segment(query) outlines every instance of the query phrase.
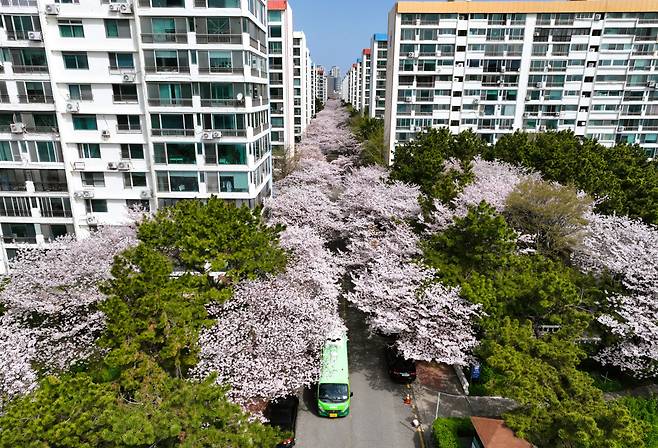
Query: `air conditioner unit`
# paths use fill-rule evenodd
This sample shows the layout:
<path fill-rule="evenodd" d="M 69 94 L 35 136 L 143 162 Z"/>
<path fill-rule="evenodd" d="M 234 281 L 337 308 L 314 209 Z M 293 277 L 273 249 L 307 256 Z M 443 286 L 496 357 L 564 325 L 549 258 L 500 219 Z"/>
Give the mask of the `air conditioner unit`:
<path fill-rule="evenodd" d="M 455 65 L 459 68 L 460 68 L 464 67 L 464 63 L 460 62 L 459 62 Z"/>
<path fill-rule="evenodd" d="M 70 113 L 77 112 L 79 111 L 79 103 L 75 101 L 67 101 L 66 106 L 66 111 Z"/>
<path fill-rule="evenodd" d="M 74 194 L 74 198 L 79 198 L 77 199 L 83 198 L 83 191 L 75 191 Z"/>
<path fill-rule="evenodd" d="M 436 56 L 439 57 L 441 57 L 442 53 L 440 50 L 437 50 L 436 52 Z"/>
<path fill-rule="evenodd" d="M 108 170 L 116 170 L 118 169 L 118 165 L 117 162 L 108 162 L 107 167 Z"/>
<path fill-rule="evenodd" d="M 541 82 L 537 82 L 535 85 L 536 88 L 541 88 L 543 87 L 543 83 Z"/>
<path fill-rule="evenodd" d="M 212 133 L 210 132 L 203 132 L 201 135 L 201 139 L 204 140 L 211 140 L 212 138 Z"/>
<path fill-rule="evenodd" d="M 35 41 L 42 41 L 42 33 L 38 31 L 28 31 L 28 40 Z"/>
<path fill-rule="evenodd" d="M 137 76 L 133 73 L 124 73 L 122 76 L 123 83 L 124 82 L 134 82 L 136 77 Z"/>
<path fill-rule="evenodd" d="M 24 124 L 19 122 L 20 123 L 11 123 L 10 126 L 10 132 L 14 134 L 21 134 L 25 132 L 25 126 Z"/>
<path fill-rule="evenodd" d="M 595 14 L 594 16 L 594 20 L 597 21 L 603 20 L 602 19 L 602 15 L 600 14 Z"/>
<path fill-rule="evenodd" d="M 212 134 L 212 138 L 214 139 L 218 139 L 222 137 L 222 133 L 219 131 L 213 131 Z"/>
<path fill-rule="evenodd" d="M 539 125 L 539 131 L 542 131 L 543 132 L 547 130 L 547 127 L 545 125 L 541 125 L 540 127 Z"/>
<path fill-rule="evenodd" d="M 145 199 L 149 199 L 152 197 L 152 193 L 151 190 L 147 190 L 149 189 L 140 191 L 140 198 Z"/>
<path fill-rule="evenodd" d="M 107 129 L 105 129 L 101 131 L 101 136 L 104 138 L 109 138 L 110 136 L 111 135 L 109 130 Z"/>
<path fill-rule="evenodd" d="M 81 161 L 75 161 L 77 162 L 73 162 L 73 170 L 77 171 L 81 171 L 85 169 L 85 162 Z"/>
<path fill-rule="evenodd" d="M 90 199 L 94 198 L 95 194 L 93 190 L 84 190 L 82 193 L 82 197 L 85 199 Z"/>
<path fill-rule="evenodd" d="M 407 55 L 408 58 L 414 58 L 416 54 L 415 52 L 409 52 Z"/>
<path fill-rule="evenodd" d="M 538 37 L 540 36 L 540 32 L 539 31 L 535 31 L 533 35 L 535 36 L 533 37 Z"/>
<path fill-rule="evenodd" d="M 625 127 L 623 126 L 618 126 L 617 131 L 619 132 L 623 132 L 625 131 Z"/>
<path fill-rule="evenodd" d="M 109 4 L 109 11 L 118 12 L 119 12 L 121 8 L 121 4 L 114 3 L 110 3 L 112 4 Z"/>
<path fill-rule="evenodd" d="M 506 68 L 505 66 L 501 66 L 499 70 L 500 73 L 506 73 Z"/>
<path fill-rule="evenodd" d="M 98 225 L 98 220 L 95 216 L 91 215 L 89 215 L 86 217 L 86 221 L 88 225 Z"/>
<path fill-rule="evenodd" d="M 405 97 L 405 102 L 409 103 L 413 102 L 413 98 L 411 97 Z"/>
<path fill-rule="evenodd" d="M 118 170 L 123 171 L 127 171 L 131 169 L 131 163 L 126 161 L 119 161 L 117 165 Z"/>
<path fill-rule="evenodd" d="M 133 9 L 132 4 L 128 3 L 124 4 L 121 4 L 120 6 L 120 10 L 119 10 L 121 14 L 131 14 L 133 13 Z"/>
<path fill-rule="evenodd" d="M 58 15 L 60 11 L 60 6 L 56 4 L 46 4 L 45 7 L 45 13 L 49 15 Z"/>

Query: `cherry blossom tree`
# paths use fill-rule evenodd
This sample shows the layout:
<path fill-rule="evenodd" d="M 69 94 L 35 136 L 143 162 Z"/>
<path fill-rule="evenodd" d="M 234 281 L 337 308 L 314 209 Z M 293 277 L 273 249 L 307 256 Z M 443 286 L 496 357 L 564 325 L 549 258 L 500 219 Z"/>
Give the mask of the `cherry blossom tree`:
<path fill-rule="evenodd" d="M 608 298 L 610 312 L 599 317 L 598 321 L 616 337 L 617 343 L 605 348 L 597 355 L 597 359 L 604 364 L 614 365 L 638 377 L 655 376 L 658 372 L 658 228 L 626 217 L 608 216 L 591 213 L 588 217 L 587 231 L 582 243 L 573 256 L 573 262 L 585 271 L 600 274 L 607 271 L 617 277 L 628 291 L 629 295 L 613 295 Z"/>
<path fill-rule="evenodd" d="M 99 284 L 110 278 L 110 271 L 114 256 L 136 243 L 135 230 L 132 226 L 108 227 L 102 227 L 87 238 L 77 240 L 73 237 L 62 237 L 45 249 L 27 249 L 20 251 L 18 257 L 12 264 L 7 284 L 0 294 L 0 302 L 6 310 L 0 319 L 0 344 L 3 354 L 0 358 L 0 371 L 3 371 L 0 394 L 13 395 L 30 390 L 36 375 L 34 371 L 30 373 L 28 366 L 48 372 L 65 370 L 96 352 L 95 341 L 104 327 L 104 317 L 96 306 L 106 297 L 99 291 Z"/>
<path fill-rule="evenodd" d="M 477 345 L 473 327 L 474 321 L 479 315 L 481 307 L 465 302 L 459 295 L 459 289 L 446 287 L 433 281 L 436 273 L 430 269 L 390 253 L 383 252 L 371 263 L 362 274 L 353 276 L 354 290 L 347 295 L 348 299 L 368 315 L 370 327 L 380 332 L 397 336 L 397 347 L 406 358 L 416 359 L 462 365 L 467 363 L 472 349 Z"/>

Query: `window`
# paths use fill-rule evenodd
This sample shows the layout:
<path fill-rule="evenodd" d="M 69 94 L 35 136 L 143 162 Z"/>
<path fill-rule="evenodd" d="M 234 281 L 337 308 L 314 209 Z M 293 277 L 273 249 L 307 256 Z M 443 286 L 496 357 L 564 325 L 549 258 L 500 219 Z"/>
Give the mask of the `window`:
<path fill-rule="evenodd" d="M 78 143 L 78 149 L 79 157 L 84 159 L 97 158 L 101 158 L 100 145 L 91 143 Z"/>
<path fill-rule="evenodd" d="M 140 119 L 139 115 L 117 115 L 117 127 L 118 131 L 124 131 L 128 132 L 135 131 L 141 131 Z"/>
<path fill-rule="evenodd" d="M 110 69 L 134 69 L 135 67 L 132 53 L 120 53 L 110 52 L 109 57 Z"/>
<path fill-rule="evenodd" d="M 154 157 L 155 163 L 170 164 L 196 164 L 196 152 L 194 143 L 154 143 L 153 147 L 154 149 Z"/>
<path fill-rule="evenodd" d="M 83 52 L 63 52 L 62 55 L 64 61 L 64 65 L 66 69 L 88 69 L 88 63 L 87 54 Z"/>
<path fill-rule="evenodd" d="M 123 175 L 124 184 L 124 188 L 127 189 L 138 187 L 147 187 L 146 173 L 132 173 L 124 172 Z"/>
<path fill-rule="evenodd" d="M 66 38 L 84 38 L 84 29 L 81 20 L 59 20 L 58 24 L 60 36 Z"/>
<path fill-rule="evenodd" d="M 144 159 L 144 154 L 143 145 L 139 144 L 121 144 L 121 159 Z"/>
<path fill-rule="evenodd" d="M 158 191 L 163 192 L 198 192 L 199 187 L 198 182 L 198 176 L 197 172 L 157 172 L 157 183 Z"/>
<path fill-rule="evenodd" d="M 272 38 L 281 38 L 282 36 L 282 27 L 278 25 L 276 26 L 270 26 L 269 29 L 269 37 Z"/>
<path fill-rule="evenodd" d="M 104 172 L 81 172 L 82 184 L 83 186 L 92 187 L 105 187 Z"/>
<path fill-rule="evenodd" d="M 86 199 L 85 202 L 86 213 L 104 213 L 108 211 L 107 205 L 107 201 L 102 199 Z"/>
<path fill-rule="evenodd" d="M 10 143 L 9 141 L 0 141 L 0 161 L 12 161 L 14 160 L 11 148 Z"/>
<path fill-rule="evenodd" d="M 93 96 L 92 92 L 91 85 L 87 84 L 69 84 L 69 98 L 73 100 L 92 100 Z"/>
<path fill-rule="evenodd" d="M 75 130 L 97 130 L 97 121 L 95 115 L 73 115 L 73 126 Z"/>
<path fill-rule="evenodd" d="M 129 20 L 125 19 L 104 19 L 104 23 L 105 27 L 106 37 L 111 38 L 131 38 L 131 33 Z"/>
<path fill-rule="evenodd" d="M 40 141 L 36 143 L 37 157 L 39 162 L 60 162 L 62 157 L 58 157 L 58 152 L 53 141 Z"/>
<path fill-rule="evenodd" d="M 268 21 L 271 22 L 281 22 L 282 20 L 282 13 L 283 12 L 279 11 L 270 10 L 269 12 L 268 10 Z"/>
<path fill-rule="evenodd" d="M 113 101 L 116 103 L 134 103 L 138 102 L 137 86 L 134 84 L 127 84 L 112 84 L 113 96 Z"/>
<path fill-rule="evenodd" d="M 127 199 L 126 202 L 126 207 L 130 209 L 134 209 L 141 210 L 148 212 L 150 211 L 150 201 L 148 200 L 141 200 Z"/>

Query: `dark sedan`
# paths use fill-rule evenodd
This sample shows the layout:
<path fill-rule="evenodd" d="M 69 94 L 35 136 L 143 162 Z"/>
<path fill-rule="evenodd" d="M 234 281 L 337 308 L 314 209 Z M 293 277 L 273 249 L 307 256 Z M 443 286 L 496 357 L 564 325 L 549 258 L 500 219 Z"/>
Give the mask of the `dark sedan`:
<path fill-rule="evenodd" d="M 405 359 L 399 352 L 394 345 L 387 345 L 385 351 L 386 362 L 387 364 L 389 376 L 395 381 L 406 383 L 410 383 L 416 380 L 416 364 L 414 360 Z"/>
<path fill-rule="evenodd" d="M 269 403 L 265 412 L 265 417 L 269 420 L 269 424 L 292 434 L 291 437 L 280 442 L 276 448 L 289 448 L 295 446 L 295 440 L 294 436 L 296 427 L 296 423 L 299 403 L 299 399 L 295 396 L 289 396 L 275 400 Z"/>

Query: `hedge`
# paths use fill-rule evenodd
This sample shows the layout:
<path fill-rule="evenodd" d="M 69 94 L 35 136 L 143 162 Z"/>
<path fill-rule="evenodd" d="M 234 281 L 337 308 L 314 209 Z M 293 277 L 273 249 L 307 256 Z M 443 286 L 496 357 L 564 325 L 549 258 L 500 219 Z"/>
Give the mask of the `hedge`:
<path fill-rule="evenodd" d="M 471 437 L 475 435 L 475 430 L 469 418 L 437 418 L 432 425 L 433 431 L 434 444 L 435 448 L 460 448 L 461 446 L 459 439 L 461 437 Z"/>

